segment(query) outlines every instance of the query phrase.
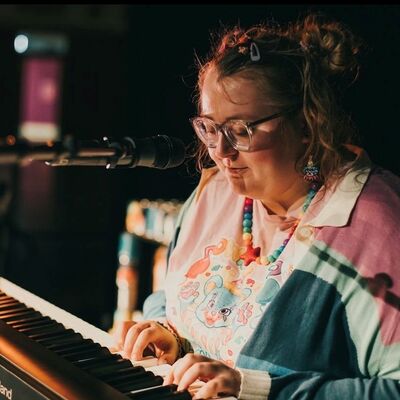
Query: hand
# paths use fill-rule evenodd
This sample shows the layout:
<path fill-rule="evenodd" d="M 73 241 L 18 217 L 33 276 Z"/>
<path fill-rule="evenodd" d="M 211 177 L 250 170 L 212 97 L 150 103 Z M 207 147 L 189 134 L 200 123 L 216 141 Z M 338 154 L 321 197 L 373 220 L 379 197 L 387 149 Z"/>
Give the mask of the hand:
<path fill-rule="evenodd" d="M 164 386 L 173 383 L 178 385 L 178 390 L 183 390 L 187 388 L 198 379 L 207 383 L 198 390 L 193 399 L 205 399 L 220 395 L 231 395 L 237 397 L 240 391 L 241 379 L 241 375 L 239 371 L 229 367 L 221 361 L 217 361 L 197 354 L 190 353 L 181 358 L 172 366 L 171 370 L 164 380 Z"/>
<path fill-rule="evenodd" d="M 179 346 L 175 337 L 171 332 L 160 324 L 154 321 L 144 321 L 138 322 L 129 321 L 118 324 L 114 335 L 118 344 L 119 349 L 121 350 L 124 357 L 137 361 L 142 360 L 144 356 L 149 354 L 149 349 L 151 349 L 151 354 L 159 359 L 158 364 L 168 363 L 172 364 L 176 361 L 179 351 Z"/>

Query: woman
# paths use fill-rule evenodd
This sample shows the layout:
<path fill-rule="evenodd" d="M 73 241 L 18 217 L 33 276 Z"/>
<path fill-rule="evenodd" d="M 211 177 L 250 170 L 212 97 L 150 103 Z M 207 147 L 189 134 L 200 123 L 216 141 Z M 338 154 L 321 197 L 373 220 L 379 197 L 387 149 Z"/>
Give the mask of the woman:
<path fill-rule="evenodd" d="M 145 304 L 145 321 L 135 324 L 129 323 L 120 331 L 121 345 L 127 357 L 141 359 L 145 348 L 151 345 L 160 361 L 174 364 L 164 383 L 177 383 L 182 390 L 198 379 L 207 383 L 196 393 L 196 399 L 228 394 L 244 399 L 331 399 L 355 398 L 392 399 L 400 397 L 400 350 L 399 303 L 400 285 L 396 270 L 399 266 L 400 180 L 391 173 L 373 165 L 363 151 L 354 145 L 352 124 L 339 106 L 344 89 L 357 78 L 360 43 L 344 26 L 312 15 L 287 28 L 258 26 L 246 31 L 236 28 L 225 33 L 208 60 L 200 66 L 198 89 L 199 116 L 190 120 L 199 139 L 198 159 L 203 168 L 199 186 L 183 207 L 174 241 L 171 245 L 165 291 L 153 294 Z"/>

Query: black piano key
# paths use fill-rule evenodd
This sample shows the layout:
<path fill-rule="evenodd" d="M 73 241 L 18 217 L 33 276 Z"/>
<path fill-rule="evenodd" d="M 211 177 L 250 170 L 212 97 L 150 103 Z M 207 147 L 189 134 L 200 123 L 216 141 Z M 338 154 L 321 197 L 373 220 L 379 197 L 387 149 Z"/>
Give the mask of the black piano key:
<path fill-rule="evenodd" d="M 21 329 L 25 327 L 29 327 L 42 326 L 48 323 L 48 322 L 52 320 L 48 317 L 38 317 L 22 320 L 13 321 L 8 323 L 9 326 L 16 330 Z"/>
<path fill-rule="evenodd" d="M 43 335 L 39 338 L 37 337 L 33 339 L 36 342 L 46 347 L 53 344 L 65 344 L 69 343 L 78 342 L 82 340 L 82 336 L 78 333 L 67 331 L 69 332 L 58 332 L 58 334 L 47 335 Z M 29 337 L 29 335 L 26 336 Z"/>
<path fill-rule="evenodd" d="M 21 314 L 5 319 L 0 318 L 0 319 L 8 324 L 8 325 L 22 323 L 28 323 L 40 320 L 44 318 L 49 318 L 47 317 L 42 317 L 44 316 L 40 313 L 36 311 L 35 313 L 31 312 L 28 314 Z"/>
<path fill-rule="evenodd" d="M 163 379 L 161 376 L 157 376 L 150 371 L 146 371 L 145 375 L 142 375 L 133 381 L 132 382 L 128 382 L 124 384 L 118 385 L 117 389 L 125 394 L 132 391 L 160 385 L 163 383 Z"/>
<path fill-rule="evenodd" d="M 75 333 L 72 329 L 64 329 L 62 331 L 50 332 L 46 333 L 46 332 L 42 333 L 44 332 L 34 333 L 36 332 L 31 333 L 27 333 L 26 336 L 27 336 L 33 340 L 38 342 L 43 339 L 46 339 L 59 336 L 65 336 L 71 334 L 71 335 Z"/>
<path fill-rule="evenodd" d="M 103 377 L 108 376 L 118 371 L 129 367 L 133 364 L 128 360 L 124 360 L 123 358 L 117 359 L 113 358 L 95 357 L 95 358 L 73 362 L 73 364 L 84 370 L 97 377 Z"/>
<path fill-rule="evenodd" d="M 177 391 L 170 394 L 167 394 L 161 397 L 157 398 L 159 400 L 192 400 L 192 397 L 189 391 Z"/>
<path fill-rule="evenodd" d="M 108 354 L 102 347 L 96 348 L 98 347 L 88 347 L 86 348 L 80 348 L 64 350 L 62 352 L 56 351 L 56 354 L 72 363 L 100 357 Z"/>
<path fill-rule="evenodd" d="M 99 344 L 82 341 L 78 341 L 74 343 L 60 344 L 55 344 L 47 346 L 48 349 L 58 354 L 62 355 L 66 355 L 75 353 L 79 351 L 98 351 L 99 354 L 109 354 L 105 352 Z"/>
<path fill-rule="evenodd" d="M 89 368 L 85 370 L 87 371 L 91 374 L 102 380 L 107 377 L 124 368 L 129 367 L 131 364 L 129 360 L 120 359 L 122 360 L 113 361 L 115 362 L 106 365 L 102 365 L 94 367 L 89 367 Z"/>
<path fill-rule="evenodd" d="M 130 367 L 120 370 L 115 373 L 108 376 L 104 378 L 105 379 L 103 380 L 112 385 L 117 384 L 121 382 L 125 382 L 136 378 L 145 373 L 147 371 L 141 366 L 135 366 L 131 365 Z"/>
<path fill-rule="evenodd" d="M 100 355 L 103 354 L 105 355 L 109 353 L 107 353 L 102 346 L 89 343 L 81 342 L 77 341 L 79 342 L 69 344 L 64 346 L 60 346 L 55 348 L 54 345 L 52 347 L 48 346 L 49 349 L 62 356 L 66 356 L 80 352 L 84 353 L 88 351 L 95 352 Z"/>
<path fill-rule="evenodd" d="M 1 310 L 3 306 L 14 304 L 23 304 L 17 300 L 13 298 L 7 298 L 5 299 L 0 299 L 0 308 Z M 27 306 L 25 305 L 24 305 L 25 307 Z"/>
<path fill-rule="evenodd" d="M 16 328 L 15 329 L 20 332 L 27 335 L 42 334 L 50 333 L 55 332 L 65 331 L 65 327 L 61 324 L 55 321 L 50 321 L 45 324 L 37 326 L 32 326 L 28 327 Z"/>
<path fill-rule="evenodd" d="M 33 309 L 24 307 L 17 310 L 13 311 L 8 310 L 0 311 L 0 319 L 4 319 L 9 317 L 13 315 L 22 314 L 28 314 L 36 311 Z"/>
<path fill-rule="evenodd" d="M 49 337 L 45 337 L 40 339 L 38 339 L 35 341 L 46 347 L 49 345 L 58 343 L 59 344 L 65 343 L 65 344 L 74 342 L 78 342 L 82 340 L 82 336 L 78 333 L 74 332 L 74 333 L 67 332 L 59 335 L 54 335 Z"/>
<path fill-rule="evenodd" d="M 28 318 L 32 316 L 43 316 L 40 313 L 30 308 L 24 310 L 23 309 L 16 311 L 12 313 L 4 312 L 4 314 L 3 315 L 0 311 L 0 319 L 4 321 L 5 322 L 14 321 L 19 318 L 19 319 L 24 318 Z"/>
<path fill-rule="evenodd" d="M 112 353 L 109 354 L 91 359 L 78 361 L 73 363 L 74 364 L 80 368 L 85 369 L 85 368 L 96 367 L 98 366 L 111 364 L 123 358 L 118 354 L 111 354 Z"/>
<path fill-rule="evenodd" d="M 70 349 L 78 348 L 79 347 L 91 346 L 100 348 L 101 346 L 100 344 L 96 343 L 91 339 L 86 338 L 79 342 L 75 342 L 67 344 L 58 344 L 48 345 L 47 347 L 48 349 L 56 352 L 61 351 L 61 352 L 65 350 L 67 351 Z"/>
<path fill-rule="evenodd" d="M 0 306 L 0 312 L 4 312 L 8 311 L 9 312 L 18 310 L 22 309 L 26 309 L 26 306 L 18 302 L 19 303 L 7 303 Z"/>
<path fill-rule="evenodd" d="M 177 385 L 173 384 L 162 386 L 157 386 L 153 388 L 151 388 L 134 393 L 127 393 L 126 395 L 129 399 L 136 400 L 149 400 L 158 399 L 162 398 L 162 396 L 173 393 L 177 390 Z"/>
<path fill-rule="evenodd" d="M 71 351 L 62 354 L 58 353 L 60 356 L 71 362 L 75 362 L 92 358 L 98 357 L 102 355 L 107 354 L 96 348 L 91 349 L 75 351 Z"/>

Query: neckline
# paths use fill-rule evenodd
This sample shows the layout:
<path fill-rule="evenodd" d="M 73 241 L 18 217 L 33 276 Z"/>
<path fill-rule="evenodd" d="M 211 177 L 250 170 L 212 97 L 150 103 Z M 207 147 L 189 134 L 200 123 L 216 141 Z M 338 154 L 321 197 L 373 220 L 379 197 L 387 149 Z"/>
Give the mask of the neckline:
<path fill-rule="evenodd" d="M 253 210 L 254 200 L 250 198 L 246 197 L 245 198 L 243 206 L 242 229 L 242 239 L 244 248 L 239 258 L 243 260 L 244 266 L 247 267 L 250 263 L 254 261 L 258 264 L 267 266 L 268 265 L 276 262 L 283 251 L 286 247 L 311 203 L 317 192 L 318 192 L 319 186 L 315 181 L 310 186 L 310 188 L 302 206 L 300 208 L 300 214 L 297 219 L 295 219 L 294 224 L 291 226 L 287 237 L 278 248 L 273 251 L 267 256 L 262 256 L 260 247 L 253 248 L 253 237 L 252 233 L 253 221 Z"/>

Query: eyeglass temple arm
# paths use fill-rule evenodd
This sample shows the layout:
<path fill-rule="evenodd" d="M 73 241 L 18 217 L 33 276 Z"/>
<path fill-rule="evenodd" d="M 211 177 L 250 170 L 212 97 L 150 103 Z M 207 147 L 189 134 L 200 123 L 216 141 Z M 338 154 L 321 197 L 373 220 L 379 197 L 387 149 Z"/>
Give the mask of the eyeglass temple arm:
<path fill-rule="evenodd" d="M 279 117 L 284 114 L 297 110 L 301 105 L 296 105 L 287 109 L 271 115 L 252 122 L 250 123 L 248 123 L 248 127 L 252 127 L 257 125 L 261 123 L 269 121 Z"/>

